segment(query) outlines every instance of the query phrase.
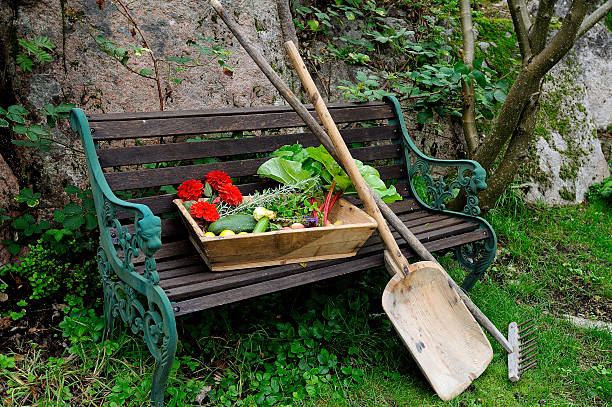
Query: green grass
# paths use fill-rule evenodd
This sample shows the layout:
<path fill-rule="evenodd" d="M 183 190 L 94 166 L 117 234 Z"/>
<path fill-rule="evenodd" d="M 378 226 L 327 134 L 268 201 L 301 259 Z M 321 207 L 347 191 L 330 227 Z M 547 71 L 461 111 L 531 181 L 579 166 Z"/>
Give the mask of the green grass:
<path fill-rule="evenodd" d="M 503 207 L 487 215 L 500 239 L 499 255 L 492 269 L 470 294 L 474 301 L 504 333 L 509 322 L 533 318 L 538 328 L 539 364 L 514 384 L 507 380 L 506 353 L 491 339 L 495 357 L 485 372 L 462 394 L 446 404 L 438 399 L 395 334 L 380 305 L 380 296 L 388 278 L 382 269 L 362 273 L 359 278 L 341 278 L 214 309 L 179 320 L 179 351 L 166 396 L 169 405 L 199 405 L 193 401 L 205 386 L 211 386 L 205 403 L 213 405 L 382 406 L 415 405 L 482 406 L 580 406 L 607 405 L 612 398 L 612 334 L 603 331 L 579 329 L 562 319 L 564 313 L 611 321 L 612 209 L 601 202 L 569 207 L 526 207 L 508 195 Z M 0 406 L 51 405 L 79 405 L 138 406 L 147 404 L 153 361 L 141 340 L 125 332 L 102 344 L 97 338 L 101 328 L 101 319 L 92 313 L 74 314 L 61 325 L 70 349 L 58 357 L 51 357 L 43 345 L 24 343 L 19 351 L 0 359 Z M 465 273 L 449 256 L 440 258 L 446 269 L 459 280 Z"/>

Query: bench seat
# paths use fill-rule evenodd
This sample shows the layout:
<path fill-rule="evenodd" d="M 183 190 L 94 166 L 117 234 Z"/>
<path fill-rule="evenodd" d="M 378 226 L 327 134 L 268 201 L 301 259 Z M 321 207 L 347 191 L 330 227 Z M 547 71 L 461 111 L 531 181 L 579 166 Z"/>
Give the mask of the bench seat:
<path fill-rule="evenodd" d="M 383 247 L 376 231 L 354 257 L 350 258 L 312 262 L 307 264 L 290 264 L 273 267 L 265 267 L 242 270 L 215 272 L 209 271 L 190 241 L 185 238 L 166 243 L 155 255 L 160 279 L 159 285 L 163 288 L 173 305 L 174 316 L 180 316 L 221 305 L 325 279 L 384 265 L 382 254 Z M 488 231 L 479 228 L 478 222 L 420 209 L 413 200 L 409 199 L 390 205 L 404 222 L 423 243 L 428 250 L 436 252 L 455 247 L 459 243 L 465 244 L 479 241 L 488 236 Z M 407 258 L 414 258 L 414 253 L 407 247 L 405 242 L 396 231 L 394 235 Z M 136 260 L 136 271 L 143 272 L 142 258 Z"/>

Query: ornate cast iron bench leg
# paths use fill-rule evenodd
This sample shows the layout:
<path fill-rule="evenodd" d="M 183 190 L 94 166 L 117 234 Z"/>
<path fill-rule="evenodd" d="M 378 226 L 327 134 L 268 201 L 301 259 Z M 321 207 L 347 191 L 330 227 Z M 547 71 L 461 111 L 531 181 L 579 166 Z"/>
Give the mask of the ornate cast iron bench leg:
<path fill-rule="evenodd" d="M 478 218 L 479 223 L 481 223 L 480 229 L 488 231 L 489 237 L 483 240 L 455 247 L 453 250 L 455 257 L 460 264 L 469 271 L 461 286 L 466 291 L 470 291 L 478 280 L 482 277 L 490 265 L 493 261 L 495 257 L 497 242 L 495 233 L 489 224 L 482 219 Z"/>
<path fill-rule="evenodd" d="M 161 246 L 161 220 L 151 212 L 150 208 L 144 205 L 127 202 L 117 198 L 108 185 L 98 160 L 88 121 L 82 110 L 72 109 L 70 119 L 71 127 L 80 134 L 85 150 L 88 172 L 100 230 L 100 245 L 97 258 L 104 290 L 105 338 L 111 334 L 115 317 L 120 317 L 130 328 L 134 335 L 142 331 L 149 350 L 157 361 L 152 380 L 151 401 L 154 406 L 162 406 L 167 380 L 174 360 L 178 338 L 174 314 L 168 297 L 159 285 L 159 279 L 154 254 Z M 121 211 L 122 217 L 127 212 L 133 215 L 133 234 L 122 224 L 118 216 Z M 136 269 L 135 260 L 140 254 L 144 257 L 144 267 L 141 274 Z"/>
<path fill-rule="evenodd" d="M 98 268 L 102 282 L 104 306 L 104 325 L 103 340 L 110 339 L 113 331 L 115 318 L 113 315 L 114 298 L 112 294 L 111 268 L 108 262 L 106 255 L 102 246 L 98 247 L 97 260 Z"/>

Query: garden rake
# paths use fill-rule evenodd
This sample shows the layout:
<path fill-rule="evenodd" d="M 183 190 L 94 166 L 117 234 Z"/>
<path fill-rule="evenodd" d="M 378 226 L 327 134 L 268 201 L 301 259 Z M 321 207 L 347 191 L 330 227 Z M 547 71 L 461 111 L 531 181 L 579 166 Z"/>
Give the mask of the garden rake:
<path fill-rule="evenodd" d="M 537 343 L 535 335 L 535 324 L 528 325 L 533 321 L 533 318 L 520 324 L 513 322 L 509 323 L 508 334 L 508 342 L 512 349 L 508 354 L 508 376 L 510 381 L 517 382 L 523 373 L 537 365 Z"/>
<path fill-rule="evenodd" d="M 507 339 L 478 307 L 471 300 L 463 290 L 447 273 L 447 284 L 453 288 L 476 320 L 508 353 L 508 376 L 510 381 L 516 382 L 524 372 L 536 366 L 537 345 L 533 337 L 535 330 L 534 324 L 522 328 L 533 320 L 531 320 L 518 324 L 512 321 L 509 325 L 509 334 Z M 288 102 L 335 159 L 340 162 L 332 142 L 321 126 L 311 115 L 267 62 L 259 50 L 247 41 L 238 26 L 228 15 L 218 0 L 211 0 L 210 3 L 249 55 L 279 92 Z M 401 236 L 422 260 L 438 262 L 409 229 L 382 200 L 375 192 L 372 196 L 383 215 L 389 223 Z"/>

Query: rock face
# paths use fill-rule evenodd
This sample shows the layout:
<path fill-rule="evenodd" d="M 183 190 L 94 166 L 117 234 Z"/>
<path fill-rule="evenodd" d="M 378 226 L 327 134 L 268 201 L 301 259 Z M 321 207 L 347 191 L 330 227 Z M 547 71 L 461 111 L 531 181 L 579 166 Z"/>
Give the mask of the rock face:
<path fill-rule="evenodd" d="M 534 156 L 532 155 L 531 180 L 526 184 L 529 188 L 526 195 L 527 199 L 532 202 L 541 201 L 554 204 L 564 204 L 582 201 L 589 186 L 610 175 L 608 163 L 602 152 L 602 146 L 597 136 L 597 130 L 605 129 L 612 125 L 612 33 L 600 22 L 582 37 L 566 57 L 551 71 L 544 84 L 541 102 L 541 112 L 535 132 L 536 143 Z"/>
<path fill-rule="evenodd" d="M 53 61 L 42 64 L 36 62 L 32 73 L 24 73 L 10 61 L 8 67 L 13 73 L 12 85 L 18 103 L 34 113 L 48 103 L 72 102 L 89 113 L 102 112 L 149 111 L 160 110 L 160 93 L 165 110 L 195 109 L 274 104 L 283 102 L 276 91 L 251 60 L 207 3 L 182 0 L 169 2 L 163 1 L 106 1 L 43 0 L 35 2 L 12 2 L 14 9 L 6 2 L 0 3 L 0 26 L 11 27 L 2 34 L 2 41 L 8 43 L 11 29 L 19 39 L 31 39 L 38 36 L 47 36 L 55 46 L 52 53 Z M 248 40 L 259 45 L 270 62 L 288 82 L 290 78 L 282 46 L 283 42 L 275 0 L 239 1 L 224 2 L 232 16 L 242 28 Z M 86 172 L 83 156 L 57 144 L 50 153 L 40 155 L 20 150 L 21 161 L 28 164 L 35 174 L 34 186 L 53 202 L 66 184 L 87 185 Z M 80 149 L 80 141 L 65 123 L 52 132 L 64 144 Z M 217 61 L 215 48 L 229 52 L 224 62 L 235 70 L 224 70 Z M 155 80 L 138 75 L 154 76 L 153 54 L 158 61 L 160 92 Z M 130 4 L 129 13 L 136 26 L 126 16 L 121 4 Z M 192 60 L 183 66 L 175 62 L 186 57 Z M 135 49 L 148 46 L 151 51 Z M 140 31 L 146 40 L 145 46 Z"/>
<path fill-rule="evenodd" d="M 13 200 L 13 198 L 19 191 L 19 185 L 17 179 L 8 165 L 0 153 L 0 212 L 4 215 L 10 216 L 14 214 L 10 210 L 10 204 Z M 4 246 L 0 244 L 0 269 L 4 265 L 10 263 L 13 258 L 4 247 Z M 10 231 L 4 228 L 0 228 L 0 241 L 11 238 Z"/>
<path fill-rule="evenodd" d="M 552 70 L 543 87 L 543 94 L 541 100 L 541 112 L 535 131 L 536 142 L 535 153 L 532 157 L 532 182 L 528 183 L 530 187 L 525 197 L 532 202 L 541 201 L 554 204 L 582 201 L 589 186 L 600 181 L 609 175 L 609 168 L 601 148 L 592 114 L 589 108 L 589 94 L 580 69 L 575 56 L 569 55 L 566 59 Z"/>
<path fill-rule="evenodd" d="M 159 110 L 161 100 L 166 110 L 174 110 L 263 105 L 283 103 L 282 99 L 206 3 L 180 0 L 170 2 L 157 0 L 128 2 L 121 0 L 109 1 L 41 0 L 37 1 L 0 2 L 0 42 L 12 45 L 4 47 L 6 56 L 10 47 L 20 48 L 13 39 L 32 39 L 38 36 L 48 37 L 55 46 L 51 62 L 36 63 L 31 73 L 25 73 L 15 66 L 12 57 L 0 58 L 0 65 L 6 61 L 16 102 L 35 112 L 48 103 L 71 102 L 91 113 Z M 562 117 L 544 114 L 538 128 L 536 170 L 530 182 L 529 199 L 559 203 L 582 199 L 588 185 L 607 175 L 608 169 L 601 157 L 601 149 L 592 135 L 595 128 L 605 128 L 612 124 L 612 38 L 610 33 L 600 24 L 580 40 L 569 57 L 554 72 L 553 77 L 570 72 L 571 86 L 580 96 L 570 95 L 557 100 L 557 96 L 544 96 L 556 110 L 567 112 L 572 120 L 565 125 Z M 15 148 L 24 170 L 14 173 L 26 175 L 23 183 L 42 193 L 49 203 L 64 200 L 63 187 L 69 184 L 88 187 L 83 156 L 73 149 L 81 149 L 80 142 L 65 122 L 52 131 L 53 136 L 67 146 L 55 145 L 49 153 L 38 153 Z M 223 0 L 229 13 L 241 27 L 248 40 L 262 48 L 267 60 L 296 92 L 300 88 L 283 53 L 283 38 L 275 0 Z M 404 111 L 409 130 L 424 153 L 441 158 L 455 158 L 463 151 L 461 127 L 449 120 L 434 128 L 417 124 L 412 112 Z M 337 87 L 343 79 L 354 81 L 357 68 L 340 63 L 319 67 L 324 83 L 319 87 L 329 100 L 343 100 Z M 560 79 L 550 79 L 545 86 L 549 94 L 562 93 L 564 85 Z M 230 51 L 224 62 L 235 70 L 223 70 L 214 52 Z M 158 60 L 159 86 L 153 76 L 152 55 Z M 359 27 L 351 25 L 346 28 L 351 35 L 363 35 Z M 404 19 L 389 19 L 388 23 L 403 26 Z M 129 18 L 121 4 L 129 4 Z M 178 65 L 186 57 L 191 59 L 186 65 Z M 490 44 L 479 39 L 481 49 Z"/>

